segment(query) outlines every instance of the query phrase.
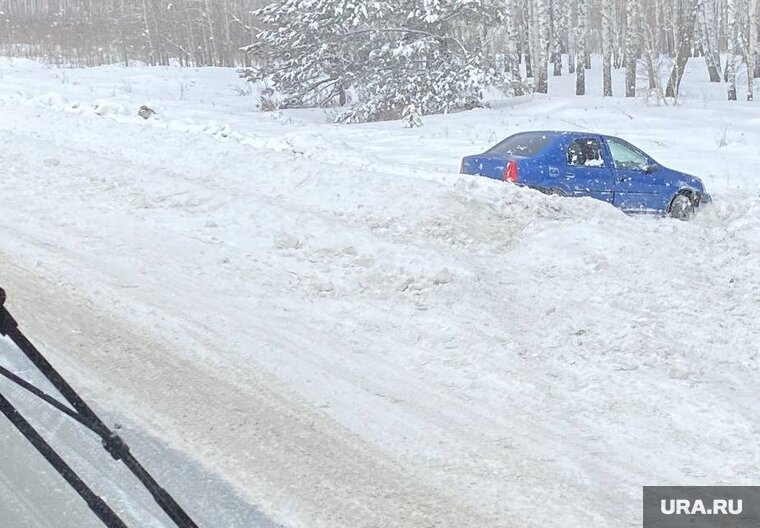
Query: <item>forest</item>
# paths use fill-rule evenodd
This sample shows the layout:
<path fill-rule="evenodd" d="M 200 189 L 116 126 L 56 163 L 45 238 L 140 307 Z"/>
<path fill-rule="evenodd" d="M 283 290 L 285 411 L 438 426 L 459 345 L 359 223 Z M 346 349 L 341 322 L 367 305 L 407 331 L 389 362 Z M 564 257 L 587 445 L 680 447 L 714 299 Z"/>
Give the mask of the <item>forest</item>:
<path fill-rule="evenodd" d="M 63 66 L 95 66 L 114 63 L 160 65 L 238 67 L 245 78 L 259 85 L 262 109 L 307 106 L 352 106 L 339 120 L 362 121 L 427 114 L 480 105 L 484 87 L 495 86 L 508 94 L 545 93 L 552 76 L 574 75 L 577 96 L 585 93 L 585 70 L 591 68 L 591 54 L 602 55 L 604 95 L 612 96 L 611 69 L 625 68 L 625 97 L 637 96 L 637 81 L 663 102 L 676 99 L 686 62 L 692 57 L 704 56 L 710 82 L 725 82 L 727 99 L 737 99 L 737 82 L 747 83 L 747 99 L 753 100 L 753 80 L 758 74 L 757 0 L 380 0 L 369 2 L 347 0 L 0 0 L 0 55 L 42 59 Z"/>

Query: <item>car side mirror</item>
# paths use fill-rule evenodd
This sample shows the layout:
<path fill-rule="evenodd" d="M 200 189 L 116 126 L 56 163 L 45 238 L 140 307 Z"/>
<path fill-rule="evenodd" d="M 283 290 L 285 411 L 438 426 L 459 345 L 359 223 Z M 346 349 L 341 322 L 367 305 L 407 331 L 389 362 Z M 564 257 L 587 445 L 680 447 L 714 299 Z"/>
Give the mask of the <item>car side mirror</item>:
<path fill-rule="evenodd" d="M 654 173 L 659 167 L 659 165 L 657 164 L 648 164 L 643 167 L 644 172 L 648 174 Z"/>

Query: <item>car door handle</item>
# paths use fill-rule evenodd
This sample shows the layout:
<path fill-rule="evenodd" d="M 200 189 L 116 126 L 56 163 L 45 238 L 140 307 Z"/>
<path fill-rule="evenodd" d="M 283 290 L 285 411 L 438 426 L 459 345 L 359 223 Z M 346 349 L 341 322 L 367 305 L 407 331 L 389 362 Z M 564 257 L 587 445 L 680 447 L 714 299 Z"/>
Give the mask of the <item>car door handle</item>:
<path fill-rule="evenodd" d="M 568 172 L 565 176 L 567 179 L 571 179 L 575 178 L 575 175 L 573 173 Z"/>
<path fill-rule="evenodd" d="M 615 180 L 618 182 L 626 182 L 631 181 L 632 178 L 631 177 L 621 176 L 623 177 L 619 177 Z"/>

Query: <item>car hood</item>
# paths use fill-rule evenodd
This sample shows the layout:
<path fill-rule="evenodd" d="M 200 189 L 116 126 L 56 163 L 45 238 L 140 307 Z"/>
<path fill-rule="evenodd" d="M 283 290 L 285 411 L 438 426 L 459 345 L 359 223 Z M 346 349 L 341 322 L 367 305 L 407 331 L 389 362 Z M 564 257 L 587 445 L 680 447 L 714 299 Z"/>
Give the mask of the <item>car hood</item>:
<path fill-rule="evenodd" d="M 670 170 L 671 174 L 675 177 L 680 187 L 685 187 L 692 188 L 700 192 L 705 192 L 705 187 L 703 181 L 698 177 L 689 174 L 676 171 Z"/>

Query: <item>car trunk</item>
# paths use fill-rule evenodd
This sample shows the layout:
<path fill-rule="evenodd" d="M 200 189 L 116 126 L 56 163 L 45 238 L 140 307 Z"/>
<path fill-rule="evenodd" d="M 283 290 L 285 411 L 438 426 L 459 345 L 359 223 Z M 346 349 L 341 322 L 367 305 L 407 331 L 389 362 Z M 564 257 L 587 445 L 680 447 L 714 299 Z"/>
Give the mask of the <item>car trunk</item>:
<path fill-rule="evenodd" d="M 505 169 L 508 159 L 502 156 L 490 156 L 482 154 L 480 155 L 470 156 L 463 158 L 462 162 L 461 173 L 473 175 L 479 175 L 500 180 L 504 178 Z"/>

